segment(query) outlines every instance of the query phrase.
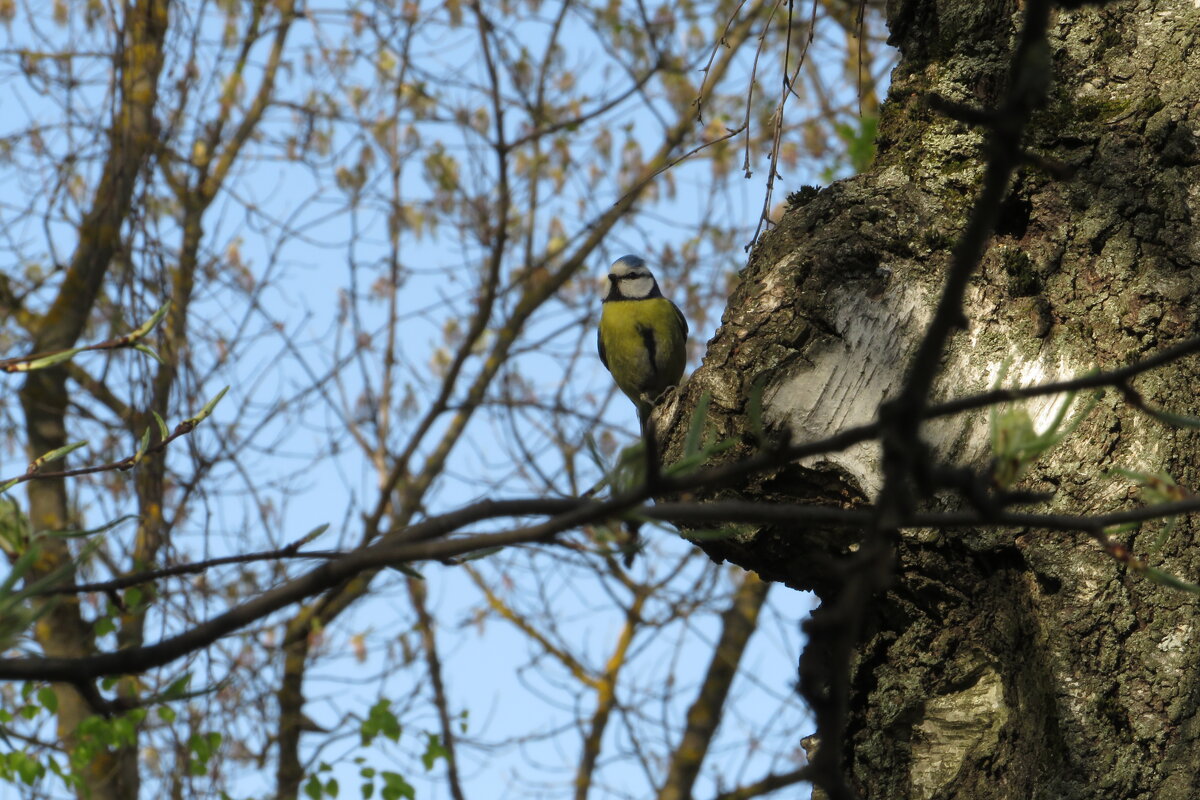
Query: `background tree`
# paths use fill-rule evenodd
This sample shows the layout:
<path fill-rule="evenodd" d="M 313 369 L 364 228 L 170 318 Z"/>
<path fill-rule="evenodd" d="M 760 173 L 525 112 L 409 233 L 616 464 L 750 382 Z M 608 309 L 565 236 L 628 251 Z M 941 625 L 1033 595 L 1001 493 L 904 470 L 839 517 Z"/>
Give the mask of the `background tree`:
<path fill-rule="evenodd" d="M 687 796 L 700 790 L 750 797 L 801 779 L 794 730 L 799 711 L 786 686 L 763 687 L 790 713 L 747 733 L 723 707 L 747 695 L 733 674 L 760 619 L 780 619 L 761 580 L 714 567 L 689 547 L 660 538 L 633 572 L 618 567 L 618 544 L 599 511 L 542 535 L 513 527 L 530 515 L 569 510 L 601 474 L 587 439 L 608 459 L 631 437 L 633 413 L 604 412 L 613 390 L 591 357 L 596 304 L 590 273 L 626 250 L 646 253 L 700 331 L 727 288 L 754 226 L 731 183 L 745 172 L 794 168 L 806 151 L 831 176 L 866 161 L 870 125 L 853 123 L 858 106 L 873 110 L 872 43 L 853 12 L 833 4 L 805 21 L 780 4 L 663 6 L 362 3 L 324 9 L 291 2 L 174 4 L 145 0 L 125 4 L 3 3 L 6 126 L 0 144 L 6 187 L 0 302 L 13 371 L 39 362 L 22 357 L 117 339 L 171 303 L 148 342 L 158 354 L 82 355 L 9 379 L 19 401 L 4 406 L 10 470 L 81 440 L 89 445 L 25 481 L 27 503 L 6 506 L 6 549 L 26 590 L 4 586 L 12 619 L 39 621 L 0 661 L 4 687 L 2 775 L 30 797 L 74 792 L 91 797 L 332 794 L 331 776 L 368 783 L 390 798 L 430 768 L 454 798 L 497 749 L 530 754 L 521 774 L 504 776 L 525 793 Z M 452 665 L 476 633 L 450 624 L 466 618 L 481 630 L 502 619 L 532 643 L 531 675 L 561 682 L 547 698 L 567 708 L 553 732 L 476 729 Z M 417 577 L 378 569 L 476 552 L 483 544 L 543 540 L 589 522 L 553 549 L 517 550 Z M 596 647 L 589 627 L 562 615 L 615 620 L 615 636 Z M 544 766 L 539 741 L 571 737 L 570 757 Z M 520 492 L 537 499 L 503 508 L 471 501 Z M 228 385 L 231 392 L 191 436 L 192 420 Z M 57 534 L 119 522 L 90 538 Z"/>
<path fill-rule="evenodd" d="M 1200 107 L 1199 12 L 1194 3 L 908 3 L 890 6 L 888 28 L 901 54 L 882 113 L 872 169 L 818 192 L 797 193 L 778 228 L 763 237 L 699 369 L 669 416 L 676 450 L 701 395 L 712 399 L 708 419 L 719 434 L 748 444 L 726 455 L 734 463 L 753 447 L 756 397 L 776 438 L 788 436 L 801 460 L 738 482 L 736 496 L 754 501 L 741 515 L 780 520 L 734 539 L 704 543 L 710 552 L 822 597 L 800 665 L 803 690 L 818 718 L 814 769 L 830 797 L 1004 797 L 1191 797 L 1200 781 L 1197 759 L 1196 598 L 1160 584 L 1200 576 L 1193 521 L 1167 525 L 1143 504 L 1175 500 L 1172 510 L 1192 510 L 1196 467 L 1194 361 L 1178 359 L 1195 349 L 1199 241 L 1193 219 L 1199 167 L 1195 110 Z M 1146 366 L 1076 383 L 1112 386 L 1070 436 L 1039 459 L 1013 445 L 1049 426 L 1064 402 L 1062 386 L 988 415 L 979 401 L 945 405 L 977 391 L 1049 383 L 1142 361 Z M 777 504 L 870 505 L 838 514 Z"/>

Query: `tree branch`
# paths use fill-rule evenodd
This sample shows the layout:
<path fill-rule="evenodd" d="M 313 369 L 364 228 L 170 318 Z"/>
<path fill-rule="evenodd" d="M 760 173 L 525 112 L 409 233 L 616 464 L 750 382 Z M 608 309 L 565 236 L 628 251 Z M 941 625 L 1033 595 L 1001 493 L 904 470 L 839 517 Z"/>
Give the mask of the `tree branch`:
<path fill-rule="evenodd" d="M 730 606 L 721 616 L 722 625 L 720 637 L 715 647 L 699 693 L 688 710 L 686 729 L 678 745 L 674 748 L 666 780 L 658 794 L 658 800 L 687 800 L 693 797 L 694 785 L 702 764 L 722 717 L 722 711 L 746 647 L 757 626 L 758 614 L 767 597 L 771 584 L 760 579 L 754 573 L 746 572 Z"/>

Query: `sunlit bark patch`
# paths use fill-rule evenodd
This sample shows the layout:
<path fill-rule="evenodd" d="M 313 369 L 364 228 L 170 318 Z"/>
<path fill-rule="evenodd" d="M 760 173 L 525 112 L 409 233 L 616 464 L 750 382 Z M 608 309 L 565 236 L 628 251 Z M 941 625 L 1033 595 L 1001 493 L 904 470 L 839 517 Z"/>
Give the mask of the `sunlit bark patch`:
<path fill-rule="evenodd" d="M 1001 677 L 995 670 L 988 668 L 980 676 L 975 684 L 961 692 L 933 697 L 925 704 L 921 721 L 913 728 L 910 779 L 913 799 L 927 800 L 952 781 L 972 754 L 985 755 L 995 748 L 1001 731 L 1008 717 L 1008 711 L 1004 703 Z"/>

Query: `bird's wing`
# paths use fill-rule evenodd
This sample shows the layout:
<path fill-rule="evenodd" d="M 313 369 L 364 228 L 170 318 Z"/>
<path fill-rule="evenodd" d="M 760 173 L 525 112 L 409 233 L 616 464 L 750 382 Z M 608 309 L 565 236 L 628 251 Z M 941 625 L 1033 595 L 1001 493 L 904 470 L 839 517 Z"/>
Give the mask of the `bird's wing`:
<path fill-rule="evenodd" d="M 684 340 L 687 337 L 689 330 L 688 324 L 685 317 L 678 307 L 673 303 L 670 304 L 682 329 Z"/>
<path fill-rule="evenodd" d="M 598 325 L 597 332 L 597 346 L 599 357 L 603 365 L 608 369 L 608 366 L 602 331 Z"/>
<path fill-rule="evenodd" d="M 650 370 L 650 375 L 647 379 L 647 384 L 652 385 L 657 382 L 658 365 L 657 341 L 655 331 L 653 326 L 638 323 L 637 330 L 641 337 L 645 349 Z"/>

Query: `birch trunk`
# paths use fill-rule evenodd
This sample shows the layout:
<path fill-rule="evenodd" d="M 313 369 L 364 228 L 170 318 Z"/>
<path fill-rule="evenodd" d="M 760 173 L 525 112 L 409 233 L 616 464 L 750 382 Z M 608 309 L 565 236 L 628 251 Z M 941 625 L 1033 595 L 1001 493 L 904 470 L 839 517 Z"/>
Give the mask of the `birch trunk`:
<path fill-rule="evenodd" d="M 1200 790 L 1200 654 L 1196 599 L 1127 573 L 1083 534 L 996 530 L 904 531 L 897 543 L 895 582 L 877 602 L 854 661 L 846 774 L 862 797 L 894 800 L 944 798 L 1195 798 Z M 1191 221 L 1200 201 L 1200 6 L 1191 0 L 1161 0 L 1056 11 L 1050 30 L 1051 83 L 1048 100 L 1025 135 L 1029 151 L 1072 168 L 1066 179 L 1031 166 L 1020 170 L 966 300 L 969 328 L 955 337 L 946 353 L 935 400 L 988 389 L 1007 364 L 1007 384 L 1027 385 L 1123 364 L 1200 331 L 1200 233 Z M 677 453 L 700 395 L 711 393 L 710 423 L 722 435 L 740 437 L 751 452 L 746 410 L 758 384 L 770 428 L 810 440 L 874 419 L 879 403 L 896 393 L 940 291 L 950 252 L 978 190 L 986 157 L 979 132 L 928 109 L 928 94 L 988 109 L 1003 91 L 1021 10 L 1016 3 L 912 0 L 889 4 L 890 35 L 903 54 L 882 111 L 876 163 L 868 172 L 817 192 L 797 193 L 780 225 L 760 240 L 700 369 L 659 415 L 670 451 Z M 1197 435 L 1152 421 L 1109 391 L 1076 433 L 1042 460 L 1021 485 L 1054 494 L 1048 510 L 1093 514 L 1139 503 L 1131 482 L 1105 475 L 1113 467 L 1170 475 L 1183 486 L 1200 487 Z M 854 548 L 854 536 L 843 531 L 777 526 L 703 544 L 709 553 L 828 599 L 838 590 L 837 559 Z M 881 486 L 877 445 L 865 445 L 758 477 L 735 490 L 756 499 L 851 504 L 871 499 Z M 1121 536 L 1123 542 L 1154 565 L 1193 581 L 1200 578 L 1195 524 L 1183 519 L 1160 546 L 1155 523 Z M 924 427 L 933 455 L 947 462 L 982 469 L 989 458 L 986 412 Z M 1190 360 L 1141 377 L 1136 385 L 1149 403 L 1181 413 L 1198 414 L 1196 363 Z M 1038 426 L 1048 423 L 1061 397 L 1024 404 Z"/>

